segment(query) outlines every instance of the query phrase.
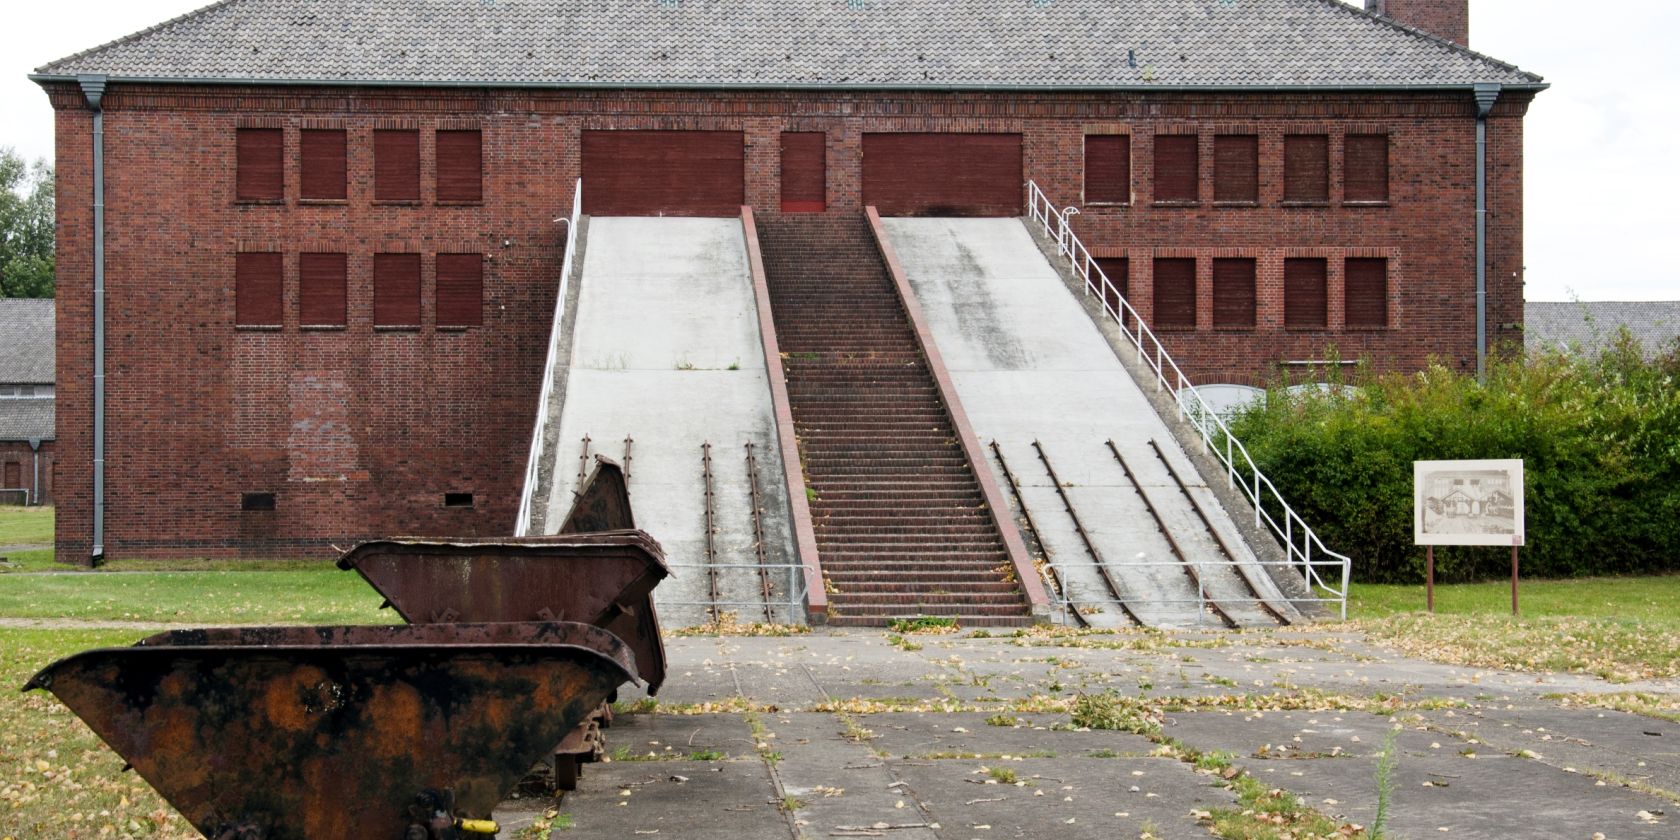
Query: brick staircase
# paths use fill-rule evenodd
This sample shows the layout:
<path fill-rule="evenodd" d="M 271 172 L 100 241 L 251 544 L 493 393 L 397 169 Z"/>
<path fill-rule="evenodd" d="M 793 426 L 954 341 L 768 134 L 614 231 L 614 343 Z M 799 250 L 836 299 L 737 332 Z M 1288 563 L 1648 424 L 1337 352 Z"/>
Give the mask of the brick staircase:
<path fill-rule="evenodd" d="M 1029 624 L 1028 611 L 993 516 L 988 508 L 865 220 L 861 217 L 760 220 L 758 232 L 806 482 L 815 493 L 811 508 L 821 563 L 830 591 L 830 625 L 881 626 L 897 616 L 954 616 L 965 626 L 1009 626 Z"/>

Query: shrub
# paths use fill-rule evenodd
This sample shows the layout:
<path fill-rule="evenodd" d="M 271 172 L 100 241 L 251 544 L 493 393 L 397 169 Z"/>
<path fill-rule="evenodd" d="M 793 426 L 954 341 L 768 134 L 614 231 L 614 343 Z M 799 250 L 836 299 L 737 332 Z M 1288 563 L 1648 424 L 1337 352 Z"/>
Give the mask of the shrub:
<path fill-rule="evenodd" d="M 1423 577 L 1424 550 L 1412 540 L 1412 461 L 1500 458 L 1524 458 L 1527 544 L 1522 553 L 1525 573 L 1548 578 L 1674 570 L 1680 542 L 1680 346 L 1646 361 L 1638 344 L 1624 333 L 1597 357 L 1585 359 L 1552 352 L 1490 361 L 1486 384 L 1437 364 L 1415 374 L 1387 374 L 1363 378 L 1357 391 L 1288 395 L 1280 386 L 1231 421 L 1231 429 L 1283 495 L 1331 549 L 1352 557 L 1354 577 L 1359 581 L 1416 583 Z M 1508 573 L 1509 554 L 1495 548 L 1436 548 L 1437 575 L 1442 581 L 1488 579 Z"/>

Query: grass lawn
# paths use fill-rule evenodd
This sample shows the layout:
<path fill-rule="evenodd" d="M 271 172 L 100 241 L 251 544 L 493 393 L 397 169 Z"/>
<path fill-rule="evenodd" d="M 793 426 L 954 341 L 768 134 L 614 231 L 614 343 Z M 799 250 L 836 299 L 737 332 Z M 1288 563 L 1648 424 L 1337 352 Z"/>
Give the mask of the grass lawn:
<path fill-rule="evenodd" d="M 1465 666 L 1594 674 L 1615 682 L 1680 676 L 1680 576 L 1523 581 L 1520 588 L 1521 617 L 1511 617 L 1509 581 L 1436 586 L 1436 615 L 1425 613 L 1423 586 L 1354 585 L 1349 600 L 1349 619 L 1369 636 L 1411 655 Z"/>
<path fill-rule="evenodd" d="M 23 694 L 16 691 L 40 668 L 57 659 L 90 648 L 127 645 L 148 634 L 134 631 L 53 631 L 0 629 L 0 838 L 83 838 L 131 836 L 175 840 L 200 836 L 134 772 L 122 772 L 123 761 L 52 695 L 41 690 Z"/>
<path fill-rule="evenodd" d="M 99 572 L 0 576 L 0 618 L 71 618 L 89 620 L 165 622 L 194 626 L 248 624 L 401 624 L 395 612 L 378 610 L 382 598 L 356 574 L 319 563 L 311 570 L 228 572 Z"/>
<path fill-rule="evenodd" d="M 0 567 L 0 576 L 10 572 L 31 571 L 61 571 L 65 569 L 54 561 L 55 551 L 51 548 L 6 551 L 5 556 L 9 566 Z"/>
<path fill-rule="evenodd" d="M 50 507 L 30 507 L 0 506 L 0 545 L 33 544 L 51 544 L 53 540 L 54 520 L 54 509 Z"/>

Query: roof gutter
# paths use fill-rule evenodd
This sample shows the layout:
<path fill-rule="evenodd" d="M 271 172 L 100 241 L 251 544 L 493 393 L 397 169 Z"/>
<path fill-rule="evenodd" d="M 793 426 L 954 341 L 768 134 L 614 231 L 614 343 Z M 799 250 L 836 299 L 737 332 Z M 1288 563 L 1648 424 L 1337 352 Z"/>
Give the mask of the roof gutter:
<path fill-rule="evenodd" d="M 837 91 L 1069 93 L 1135 93 L 1156 92 L 1189 93 L 1438 92 L 1471 90 L 1485 83 L 1322 85 L 1153 85 L 1110 85 L 1088 84 L 1046 85 L 1004 84 L 927 84 L 826 82 L 764 83 L 651 82 L 431 80 L 361 80 L 294 78 L 221 78 L 146 76 L 110 76 L 107 81 L 133 84 L 229 86 L 315 86 L 391 88 L 452 88 L 564 90 L 731 90 L 754 91 Z M 32 74 L 28 77 L 38 84 L 79 81 L 83 77 L 52 74 Z M 1516 91 L 1540 91 L 1551 87 L 1547 82 L 1501 85 L 1504 89 Z"/>
<path fill-rule="evenodd" d="M 104 135 L 102 101 L 108 82 L 107 77 L 93 75 L 76 78 L 92 110 L 94 246 L 93 323 L 94 337 L 93 408 L 93 485 L 91 546 L 90 563 L 98 566 L 104 558 L 105 474 L 105 182 Z"/>

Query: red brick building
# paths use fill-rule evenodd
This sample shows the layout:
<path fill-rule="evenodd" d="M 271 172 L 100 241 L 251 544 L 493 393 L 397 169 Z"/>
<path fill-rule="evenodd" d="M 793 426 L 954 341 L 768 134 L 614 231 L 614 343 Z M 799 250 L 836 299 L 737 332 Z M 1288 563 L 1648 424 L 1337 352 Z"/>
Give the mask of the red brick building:
<path fill-rule="evenodd" d="M 56 455 L 54 420 L 54 301 L 48 300 L 0 298 L 0 504 L 52 505 Z"/>
<path fill-rule="evenodd" d="M 1466 49 L 1468 0 L 1373 0 L 1390 18 L 1329 0 L 1047 0 L 928 2 L 623 0 L 610 3 L 231 0 L 37 70 L 57 112 L 59 227 L 59 548 L 64 559 L 103 555 L 313 555 L 369 534 L 506 534 L 514 517 L 543 363 L 572 185 L 584 179 L 584 212 L 602 215 L 780 213 L 1021 214 L 1028 179 L 1059 204 L 1079 207 L 1078 230 L 1198 381 L 1256 382 L 1324 360 L 1328 349 L 1385 367 L 1414 368 L 1432 356 L 1472 369 L 1478 354 L 1477 274 L 1485 276 L 1487 343 L 1519 338 L 1522 307 L 1522 119 L 1541 78 Z"/>

